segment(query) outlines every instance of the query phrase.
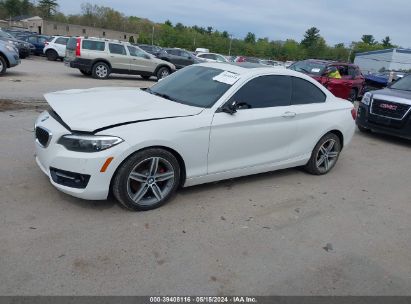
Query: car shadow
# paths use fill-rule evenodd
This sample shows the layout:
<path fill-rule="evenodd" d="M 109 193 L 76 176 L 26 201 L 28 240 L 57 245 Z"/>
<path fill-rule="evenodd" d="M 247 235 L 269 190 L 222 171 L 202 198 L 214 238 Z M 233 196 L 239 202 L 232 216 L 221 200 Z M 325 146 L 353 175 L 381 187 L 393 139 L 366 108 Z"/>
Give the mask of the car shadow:
<path fill-rule="evenodd" d="M 356 133 L 361 136 L 365 137 L 369 139 L 373 139 L 378 140 L 382 142 L 388 143 L 399 146 L 407 147 L 411 148 L 411 140 L 409 140 L 402 138 L 380 133 L 370 131 L 368 132 L 361 132 L 357 130 Z"/>
<path fill-rule="evenodd" d="M 181 195 L 190 195 L 194 193 L 204 192 L 215 189 L 214 190 L 226 188 L 227 190 L 231 190 L 234 187 L 238 187 L 243 185 L 247 185 L 260 184 L 265 181 L 270 180 L 282 179 L 283 178 L 289 176 L 301 174 L 306 174 L 301 167 L 294 167 L 285 169 L 250 175 L 224 180 L 214 182 L 210 183 L 202 184 L 179 189 L 178 193 Z"/>
<path fill-rule="evenodd" d="M 127 75 L 128 76 L 117 74 L 112 74 L 114 75 L 110 75 L 109 78 L 100 81 L 120 80 L 129 80 L 147 82 L 151 82 L 156 83 L 157 81 L 158 80 L 154 77 L 151 77 L 151 78 L 147 80 L 140 77 L 141 76 Z M 69 76 L 74 78 L 78 78 L 93 79 L 93 80 L 95 79 L 90 76 L 85 76 L 80 73 L 78 74 L 73 74 L 66 74 Z M 94 80 L 98 80 L 100 79 L 96 79 Z"/>

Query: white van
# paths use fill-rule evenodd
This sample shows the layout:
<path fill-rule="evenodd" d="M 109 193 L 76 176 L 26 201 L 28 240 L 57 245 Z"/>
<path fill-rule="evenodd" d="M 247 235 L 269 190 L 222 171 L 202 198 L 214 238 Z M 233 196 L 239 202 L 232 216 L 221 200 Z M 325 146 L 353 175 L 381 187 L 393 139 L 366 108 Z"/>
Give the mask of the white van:
<path fill-rule="evenodd" d="M 196 48 L 195 53 L 209 53 L 209 49 L 203 48 Z"/>

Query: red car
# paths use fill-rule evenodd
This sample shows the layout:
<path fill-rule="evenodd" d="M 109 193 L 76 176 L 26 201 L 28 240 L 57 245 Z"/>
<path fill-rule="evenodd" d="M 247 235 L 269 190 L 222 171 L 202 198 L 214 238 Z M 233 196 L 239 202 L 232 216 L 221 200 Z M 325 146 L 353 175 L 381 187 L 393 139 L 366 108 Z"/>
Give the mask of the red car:
<path fill-rule="evenodd" d="M 316 60 L 310 59 L 297 62 L 291 65 L 289 68 L 296 71 L 304 73 L 312 77 L 322 84 L 337 97 L 354 101 L 363 95 L 363 92 L 365 84 L 365 79 L 360 70 L 359 67 L 353 64 L 321 60 Z M 333 67 L 337 68 L 342 78 L 331 78 L 327 76 Z"/>

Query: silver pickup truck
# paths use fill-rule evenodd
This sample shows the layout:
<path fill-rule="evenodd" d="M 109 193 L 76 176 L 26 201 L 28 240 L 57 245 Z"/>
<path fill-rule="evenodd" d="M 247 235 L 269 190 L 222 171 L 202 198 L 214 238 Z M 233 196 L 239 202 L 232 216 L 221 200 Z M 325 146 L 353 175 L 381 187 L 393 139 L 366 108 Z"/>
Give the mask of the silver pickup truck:
<path fill-rule="evenodd" d="M 369 131 L 373 131 L 383 133 L 408 139 L 411 139 L 411 74 L 405 76 L 401 79 L 391 84 L 385 89 L 367 92 L 363 97 L 358 109 L 356 123 L 360 131 L 364 132 Z"/>

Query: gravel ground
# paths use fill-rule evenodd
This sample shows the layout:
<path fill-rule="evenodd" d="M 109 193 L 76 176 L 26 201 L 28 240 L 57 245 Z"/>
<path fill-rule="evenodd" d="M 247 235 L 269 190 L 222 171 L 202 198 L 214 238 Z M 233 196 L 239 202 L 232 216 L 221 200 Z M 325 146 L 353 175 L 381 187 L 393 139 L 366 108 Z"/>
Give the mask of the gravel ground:
<path fill-rule="evenodd" d="M 150 86 L 156 82 L 154 76 L 151 81 L 146 81 L 138 76 L 113 74 L 108 80 L 99 80 L 84 76 L 76 69 L 66 67 L 61 61 L 51 62 L 44 57 L 32 56 L 21 61 L 23 62 L 18 66 L 7 70 L 6 74 L 0 78 L 0 99 L 8 100 L 29 101 L 43 101 L 45 93 L 62 90 L 88 88 L 106 86 L 114 86 L 145 87 Z"/>
<path fill-rule="evenodd" d="M 181 190 L 173 201 L 158 210 L 133 214 L 120 208 L 113 199 L 106 201 L 85 201 L 68 196 L 54 189 L 34 162 L 32 127 L 37 111 L 0 111 L 0 208 L 0 295 L 148 295 L 157 294 L 180 295 L 221 295 L 225 294 L 264 295 L 411 295 L 411 189 L 410 142 L 374 134 L 355 134 L 352 144 L 345 149 L 336 167 L 326 176 L 311 176 L 298 169 L 291 169 L 189 188 Z M 25 61 L 1 80 L 0 85 L 13 86 L 13 91 L 0 88 L 1 94 L 11 99 L 31 97 L 37 100 L 44 91 L 101 84 L 108 85 L 141 85 L 146 82 L 129 78 L 103 82 L 92 80 L 64 68 L 65 78 L 49 74 L 49 80 L 28 80 L 22 69 L 38 62 L 37 58 Z M 54 71 L 62 64 L 45 62 L 44 66 Z M 22 79 L 15 83 L 10 79 Z"/>

